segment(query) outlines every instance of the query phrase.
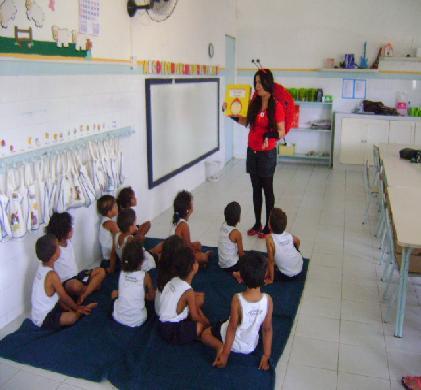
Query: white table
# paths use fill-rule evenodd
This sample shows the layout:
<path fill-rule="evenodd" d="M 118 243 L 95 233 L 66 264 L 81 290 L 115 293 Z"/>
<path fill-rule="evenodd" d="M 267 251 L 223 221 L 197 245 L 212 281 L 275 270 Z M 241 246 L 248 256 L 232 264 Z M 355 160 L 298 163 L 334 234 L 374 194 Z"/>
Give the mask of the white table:
<path fill-rule="evenodd" d="M 388 187 L 398 186 L 416 188 L 421 188 L 421 164 L 414 164 L 407 160 L 401 160 L 399 157 L 399 151 L 407 146 L 404 145 L 392 144 L 379 144 L 379 152 L 384 168 Z M 421 146 L 408 145 L 408 147 L 421 150 Z"/>
<path fill-rule="evenodd" d="M 405 314 L 409 264 L 412 249 L 421 247 L 421 188 L 397 187 L 388 187 L 388 192 L 392 217 L 394 222 L 397 239 L 398 244 L 403 248 L 402 253 L 402 258 L 400 274 L 400 280 L 398 296 L 398 303 L 395 326 L 395 337 L 403 337 L 403 326 Z"/>

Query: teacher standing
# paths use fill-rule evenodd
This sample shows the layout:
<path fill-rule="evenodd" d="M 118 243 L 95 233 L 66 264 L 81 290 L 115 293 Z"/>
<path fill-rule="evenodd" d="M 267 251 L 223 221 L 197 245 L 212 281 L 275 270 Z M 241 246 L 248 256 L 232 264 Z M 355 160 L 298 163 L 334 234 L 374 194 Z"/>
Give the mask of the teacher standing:
<path fill-rule="evenodd" d="M 244 126 L 249 127 L 246 169 L 250 176 L 253 192 L 253 200 L 255 219 L 255 224 L 247 232 L 249 236 L 257 235 L 262 238 L 271 233 L 268 225 L 270 213 L 274 206 L 275 200 L 273 188 L 273 178 L 277 162 L 277 141 L 285 136 L 285 114 L 282 104 L 275 99 L 274 94 L 274 80 L 272 72 L 268 69 L 259 69 L 254 76 L 254 86 L 256 95 L 249 104 L 247 117 L 232 118 Z M 266 219 L 264 227 L 261 222 L 261 218 L 263 198 L 262 194 L 264 192 L 266 208 Z"/>

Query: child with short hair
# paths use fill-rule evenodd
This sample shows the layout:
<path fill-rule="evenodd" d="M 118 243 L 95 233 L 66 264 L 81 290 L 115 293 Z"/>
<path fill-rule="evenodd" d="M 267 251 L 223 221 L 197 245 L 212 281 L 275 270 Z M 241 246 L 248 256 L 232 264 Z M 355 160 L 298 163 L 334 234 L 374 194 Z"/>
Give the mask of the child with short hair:
<path fill-rule="evenodd" d="M 175 255 L 174 272 L 174 276 L 166 284 L 161 294 L 160 301 L 160 310 L 158 330 L 162 338 L 172 344 L 185 344 L 197 340 L 206 326 L 209 326 L 209 322 L 196 301 L 196 296 L 194 291 L 191 286 L 192 281 L 198 270 L 198 265 L 195 260 L 193 250 L 187 246 L 178 250 Z"/>
<path fill-rule="evenodd" d="M 118 214 L 118 206 L 115 198 L 110 195 L 102 195 L 97 202 L 97 207 L 98 213 L 102 216 L 99 225 L 99 240 L 102 257 L 101 267 L 105 268 L 110 273 L 114 272 L 116 264 L 116 260 L 115 251 L 113 251 L 113 238 L 119 231 L 115 218 Z"/>
<path fill-rule="evenodd" d="M 154 301 L 155 291 L 150 275 L 141 269 L 144 258 L 143 246 L 141 242 L 137 241 L 132 241 L 127 243 L 124 247 L 122 255 L 122 267 L 119 278 L 118 289 L 112 292 L 112 298 L 117 299 L 114 301 L 113 318 L 119 323 L 131 327 L 141 326 L 147 320 L 147 310 L 145 304 L 145 299 L 149 301 Z"/>
<path fill-rule="evenodd" d="M 117 200 L 119 211 L 125 210 L 127 209 L 136 207 L 137 203 L 137 198 L 135 193 L 131 186 L 121 189 L 118 195 Z M 139 232 L 139 236 L 144 238 L 150 229 L 151 225 L 151 221 L 147 221 L 142 224 L 137 226 Z"/>
<path fill-rule="evenodd" d="M 238 281 L 238 263 L 239 257 L 243 256 L 244 254 L 241 232 L 236 227 L 240 220 L 241 214 L 241 208 L 238 202 L 229 202 L 224 211 L 225 220 L 220 229 L 218 243 L 218 256 L 219 254 L 218 264 L 223 270 L 232 274 Z"/>
<path fill-rule="evenodd" d="M 261 288 L 264 284 L 265 275 L 267 270 L 267 260 L 260 254 L 256 252 L 249 252 L 240 258 L 239 263 L 240 275 L 247 288 L 246 291 L 234 295 L 232 299 L 230 316 L 228 320 L 214 327 L 210 327 L 204 330 L 200 339 L 206 344 L 214 348 L 217 352 L 213 365 L 219 368 L 225 367 L 231 351 L 244 354 L 248 354 L 254 351 L 257 346 L 259 339 L 259 331 L 262 326 L 263 344 L 263 355 L 260 360 L 259 369 L 268 370 L 272 346 L 272 318 L 273 304 L 271 296 L 261 292 Z"/>
<path fill-rule="evenodd" d="M 193 196 L 189 191 L 183 190 L 178 192 L 174 200 L 173 206 L 174 208 L 174 214 L 173 216 L 171 234 L 175 234 L 182 238 L 186 246 L 192 248 L 197 262 L 201 265 L 207 265 L 211 252 L 201 252 L 202 246 L 200 242 L 191 242 L 188 220 L 193 211 Z"/>
<path fill-rule="evenodd" d="M 175 253 L 180 249 L 184 247 L 184 242 L 178 235 L 172 235 L 165 240 L 164 241 L 162 247 L 162 251 L 160 259 L 157 265 L 157 288 L 155 298 L 155 312 L 159 317 L 160 309 L 160 297 L 163 290 L 168 281 L 172 279 L 174 275 Z"/>
<path fill-rule="evenodd" d="M 91 311 L 97 304 L 93 303 L 86 306 L 77 305 L 69 295 L 65 291 L 58 275 L 54 270 L 54 264 L 60 256 L 60 248 L 58 244 L 57 239 L 53 234 L 46 234 L 38 239 L 35 245 L 35 250 L 38 258 L 41 262 L 38 268 L 34 278 L 31 297 L 31 320 L 37 326 L 46 329 L 53 330 L 57 330 L 65 326 L 71 326 L 84 315 L 89 315 Z"/>
<path fill-rule="evenodd" d="M 141 232 L 137 230 L 136 223 L 136 216 L 135 212 L 132 208 L 128 208 L 120 211 L 117 218 L 117 224 L 120 230 L 114 237 L 114 249 L 119 258 L 122 259 L 123 249 L 128 242 L 135 241 L 139 241 L 143 242 L 143 237 Z M 141 269 L 146 272 L 156 267 L 156 264 L 153 256 L 142 247 L 142 250 L 144 259 L 141 266 Z"/>
<path fill-rule="evenodd" d="M 77 301 L 78 304 L 83 303 L 87 296 L 99 289 L 106 275 L 104 268 L 87 269 L 80 272 L 78 271 L 71 239 L 73 235 L 72 216 L 67 212 L 59 213 L 55 212 L 51 217 L 49 223 L 45 229 L 47 234 L 53 234 L 57 238 L 60 249 L 60 256 L 54 264 L 54 269 L 59 276 L 65 289 L 70 295 L 79 297 Z"/>
<path fill-rule="evenodd" d="M 266 237 L 266 244 L 269 263 L 266 284 L 271 284 L 278 277 L 283 280 L 288 280 L 295 279 L 301 274 L 303 267 L 303 259 L 301 254 L 298 250 L 300 243 L 300 239 L 285 231 L 287 224 L 287 216 L 283 210 L 279 208 L 273 208 L 270 214 L 269 223 L 272 233 Z M 274 268 L 276 263 L 277 270 Z"/>

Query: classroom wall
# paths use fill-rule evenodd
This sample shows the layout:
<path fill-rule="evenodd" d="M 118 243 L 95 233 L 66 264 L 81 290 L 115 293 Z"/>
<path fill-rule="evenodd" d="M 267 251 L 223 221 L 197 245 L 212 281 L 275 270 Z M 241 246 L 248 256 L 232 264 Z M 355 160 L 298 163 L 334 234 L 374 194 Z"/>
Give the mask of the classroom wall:
<path fill-rule="evenodd" d="M 128 65 L 92 64 L 70 66 L 59 62 L 40 63 L 29 61 L 23 66 L 9 59 L 0 58 L 0 84 L 2 88 L 0 103 L 0 117 L 4 118 L 10 115 L 10 106 L 23 104 L 39 106 L 40 101 L 48 100 L 53 106 L 80 99 L 80 105 L 86 104 L 87 98 L 100 101 L 110 96 L 118 102 L 124 102 L 129 105 L 130 119 L 136 134 L 121 140 L 127 185 L 132 185 L 137 194 L 139 204 L 137 210 L 139 220 L 152 219 L 171 205 L 175 193 L 181 189 L 192 190 L 206 179 L 203 161 L 152 190 L 147 189 L 145 96 L 144 92 L 145 76 L 136 69 L 130 71 Z M 225 33 L 233 35 L 234 1 L 214 0 L 211 5 L 205 0 L 180 0 L 172 19 L 159 24 L 150 23 L 142 14 L 130 20 L 125 11 L 126 0 L 101 1 L 101 30 L 105 36 L 94 39 L 93 57 L 99 58 L 128 60 L 133 53 L 139 59 L 159 59 L 191 63 L 224 65 L 224 45 Z M 0 244 L 0 328 L 29 310 L 32 281 L 38 263 L 34 253 L 34 242 L 43 233 L 41 229 L 20 239 Z M 81 268 L 92 264 L 92 260 L 99 260 L 99 248 L 97 242 L 98 219 L 95 204 L 90 207 L 71 210 L 75 224 L 74 244 L 78 263 Z M 72 29 L 77 26 L 77 0 L 57 1 L 57 10 L 53 13 L 47 10 L 48 0 L 37 0 L 46 10 L 46 26 L 37 32 L 42 39 L 50 39 L 49 25 L 67 26 Z M 221 151 L 209 158 L 224 159 L 224 139 L 221 121 Z M 207 54 L 207 45 L 211 41 L 215 47 L 215 58 L 210 60 Z M 70 106 L 69 118 L 78 116 L 78 104 Z M 16 20 L 20 27 L 25 27 L 25 17 L 21 15 Z M 217 20 L 219 28 L 215 30 L 209 20 Z M 11 35 L 10 29 L 0 30 L 1 35 Z M 221 82 L 221 95 L 225 87 Z M 87 108 L 79 106 L 80 111 Z M 8 123 L 14 119 L 9 117 Z"/>
<path fill-rule="evenodd" d="M 273 68 L 322 68 L 324 58 L 335 58 L 337 62 L 347 53 L 355 53 L 357 60 L 361 54 L 364 41 L 367 41 L 367 54 L 370 65 L 377 54 L 378 48 L 389 42 L 394 45 L 394 56 L 415 55 L 415 48 L 421 47 L 421 3 L 417 0 L 353 0 L 286 0 L 282 1 L 272 0 L 261 2 L 257 5 L 255 0 L 237 0 L 237 16 L 238 60 L 239 67 L 251 67 L 250 58 L 259 58 L 265 66 Z"/>

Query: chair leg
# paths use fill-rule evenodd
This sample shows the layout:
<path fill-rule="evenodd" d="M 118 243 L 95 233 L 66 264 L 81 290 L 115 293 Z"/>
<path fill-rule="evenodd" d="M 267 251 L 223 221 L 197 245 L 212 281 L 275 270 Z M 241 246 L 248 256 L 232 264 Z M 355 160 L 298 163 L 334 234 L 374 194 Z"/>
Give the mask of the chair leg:
<path fill-rule="evenodd" d="M 388 267 L 387 266 L 388 273 L 387 278 L 385 282 L 386 283 L 386 287 L 383 294 L 383 300 L 386 300 L 387 298 L 390 287 L 392 280 L 394 268 L 394 264 L 390 263 Z M 385 271 L 384 274 L 386 273 Z M 386 272 L 386 269 L 385 270 Z"/>

